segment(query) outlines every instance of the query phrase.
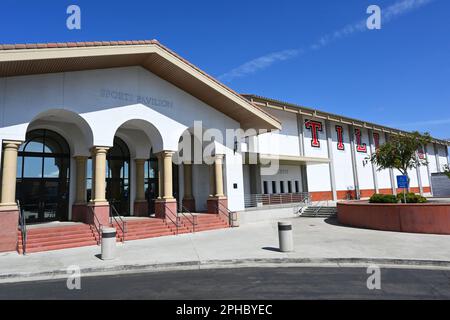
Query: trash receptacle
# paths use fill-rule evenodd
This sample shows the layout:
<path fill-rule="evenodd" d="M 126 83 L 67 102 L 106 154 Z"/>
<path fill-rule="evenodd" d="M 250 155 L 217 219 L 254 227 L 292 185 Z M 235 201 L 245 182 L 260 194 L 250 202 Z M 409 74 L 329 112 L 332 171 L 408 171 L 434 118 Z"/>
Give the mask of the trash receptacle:
<path fill-rule="evenodd" d="M 236 212 L 232 212 L 230 213 L 231 227 L 239 227 L 238 213 Z"/>
<path fill-rule="evenodd" d="M 293 242 L 292 223 L 288 222 L 278 222 L 279 244 L 279 250 L 282 252 L 292 252 L 294 249 Z"/>
<path fill-rule="evenodd" d="M 110 260 L 115 258 L 116 252 L 116 228 L 104 227 L 102 230 L 101 252 L 101 259 L 104 260 Z"/>

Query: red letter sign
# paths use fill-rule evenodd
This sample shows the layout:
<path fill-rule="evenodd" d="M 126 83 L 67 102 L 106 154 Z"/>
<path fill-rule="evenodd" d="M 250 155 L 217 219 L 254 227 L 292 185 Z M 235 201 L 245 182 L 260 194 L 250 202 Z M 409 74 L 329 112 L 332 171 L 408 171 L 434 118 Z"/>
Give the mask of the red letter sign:
<path fill-rule="evenodd" d="M 337 136 L 337 149 L 339 150 L 343 150 L 345 149 L 343 141 L 343 127 L 338 125 L 336 125 L 335 128 L 336 128 Z"/>
<path fill-rule="evenodd" d="M 367 151 L 367 147 L 365 143 L 364 144 L 362 143 L 361 134 L 361 130 L 359 129 L 355 129 L 355 133 L 357 148 L 357 152 L 366 153 Z"/>
<path fill-rule="evenodd" d="M 418 150 L 418 155 L 419 159 L 423 160 L 424 159 L 426 158 L 425 155 L 423 147 L 420 147 Z"/>
<path fill-rule="evenodd" d="M 313 147 L 320 148 L 320 142 L 318 138 L 318 133 L 319 131 L 322 132 L 322 124 L 323 123 L 310 120 L 305 120 L 305 127 L 310 130 L 312 135 L 311 146 Z"/>
<path fill-rule="evenodd" d="M 379 147 L 379 133 L 375 133 L 374 131 L 373 136 L 375 148 L 377 151 Z"/>

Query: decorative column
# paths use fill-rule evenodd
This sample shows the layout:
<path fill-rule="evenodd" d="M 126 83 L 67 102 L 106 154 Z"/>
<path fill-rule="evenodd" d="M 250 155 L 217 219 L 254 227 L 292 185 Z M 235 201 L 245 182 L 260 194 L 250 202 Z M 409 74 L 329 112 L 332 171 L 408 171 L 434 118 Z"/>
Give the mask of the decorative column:
<path fill-rule="evenodd" d="M 86 179 L 87 161 L 88 157 L 84 156 L 75 156 L 76 168 L 76 197 L 75 202 L 72 207 L 72 220 L 79 222 L 88 222 L 87 215 L 88 211 L 86 206 L 87 204 L 86 195 L 87 197 L 86 186 Z"/>
<path fill-rule="evenodd" d="M 161 184 L 163 188 L 161 195 L 162 195 L 162 198 L 158 198 L 155 202 L 155 214 L 157 218 L 164 218 L 169 214 L 172 220 L 176 219 L 177 211 L 177 200 L 173 197 L 172 172 L 172 158 L 175 151 L 162 151 L 160 154 L 162 165 L 162 172 L 163 172 Z"/>
<path fill-rule="evenodd" d="M 207 201 L 207 207 L 209 213 L 219 213 L 220 209 L 225 210 L 228 206 L 227 202 L 227 198 L 224 193 L 223 178 L 223 164 L 224 154 L 216 154 L 214 160 L 214 172 L 215 194 L 209 197 Z"/>
<path fill-rule="evenodd" d="M 192 212 L 195 211 L 195 200 L 192 193 L 192 168 L 193 168 L 192 164 L 188 163 L 184 163 L 183 165 L 184 179 L 184 195 L 183 200 L 182 202 L 184 207 L 188 210 Z"/>
<path fill-rule="evenodd" d="M 18 149 L 22 142 L 18 141 L 3 141 L 3 152 L 2 175 L 2 184 L 0 210 L 0 252 L 13 251 L 17 249 L 17 234 L 19 213 L 15 198 L 16 189 L 17 159 Z"/>
<path fill-rule="evenodd" d="M 109 204 L 106 199 L 106 157 L 109 147 L 100 147 L 96 146 L 91 149 L 93 161 L 93 167 L 94 187 L 92 200 L 91 200 L 89 205 L 91 206 L 95 214 L 97 219 L 94 218 L 90 209 L 88 215 L 88 223 L 95 224 L 101 223 L 102 226 L 109 225 Z"/>
<path fill-rule="evenodd" d="M 134 216 L 148 216 L 148 205 L 147 201 L 145 197 L 145 170 L 144 168 L 146 161 L 145 159 L 136 159 L 135 162 L 136 174 L 135 178 L 136 182 L 136 196 L 134 204 Z"/>
<path fill-rule="evenodd" d="M 163 190 L 162 186 L 163 178 L 163 169 L 162 154 L 160 153 L 157 154 L 158 164 L 158 199 L 162 199 Z"/>

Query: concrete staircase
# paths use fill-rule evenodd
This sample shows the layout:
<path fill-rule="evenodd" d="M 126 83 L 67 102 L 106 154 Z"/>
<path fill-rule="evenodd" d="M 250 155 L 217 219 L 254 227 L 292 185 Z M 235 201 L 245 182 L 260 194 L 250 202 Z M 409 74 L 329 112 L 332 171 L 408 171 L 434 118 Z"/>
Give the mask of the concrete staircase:
<path fill-rule="evenodd" d="M 26 252 L 29 253 L 63 249 L 95 245 L 98 245 L 98 235 L 93 226 L 85 224 L 78 224 L 76 225 L 56 227 L 30 228 L 27 231 L 27 243 Z M 18 252 L 23 254 L 23 246 L 21 233 L 19 229 L 18 234 Z"/>
<path fill-rule="evenodd" d="M 165 221 L 162 219 L 153 218 L 147 219 L 126 220 L 126 230 L 125 239 L 126 241 L 131 240 L 144 239 L 163 236 L 176 235 L 176 226 L 169 220 Z M 195 227 L 195 232 L 226 228 L 228 227 L 228 223 L 224 221 L 221 217 L 216 214 L 203 214 L 199 215 L 196 215 L 196 220 L 197 224 Z M 181 234 L 193 232 L 193 227 L 191 222 L 186 217 L 180 217 L 180 222 L 178 230 L 178 234 Z M 117 240 L 122 241 L 123 237 L 123 233 L 120 227 L 114 222 L 113 225 L 117 231 Z M 188 217 L 192 222 L 192 217 Z"/>
<path fill-rule="evenodd" d="M 303 210 L 302 214 L 301 212 L 301 217 L 310 217 L 325 218 L 332 217 L 336 216 L 337 212 L 337 208 L 336 207 L 326 206 L 310 206 Z"/>
<path fill-rule="evenodd" d="M 224 220 L 224 218 L 216 214 L 202 214 L 200 215 L 196 215 L 196 221 L 197 223 L 195 227 L 195 232 L 198 232 L 217 229 L 228 228 L 229 226 L 228 222 Z M 182 226 L 190 232 L 194 231 L 193 230 L 192 223 L 187 220 L 184 216 L 181 220 Z"/>
<path fill-rule="evenodd" d="M 50 227 L 28 228 L 27 235 L 27 245 L 26 252 L 30 253 L 71 248 L 95 245 L 99 244 L 98 234 L 95 227 L 87 224 L 77 224 L 58 227 Z M 126 228 L 125 241 L 151 238 L 164 236 L 177 235 L 176 226 L 168 220 L 152 218 L 146 219 L 130 219 L 126 220 Z M 196 232 L 225 228 L 229 227 L 228 222 L 222 217 L 216 214 L 200 214 L 195 216 L 197 223 L 195 227 Z M 181 234 L 193 232 L 192 223 L 182 216 L 178 230 L 178 234 Z M 117 242 L 122 241 L 124 236 L 121 227 L 115 222 L 111 225 L 117 229 Z M 23 246 L 21 233 L 18 229 L 18 252 L 23 254 Z"/>
<path fill-rule="evenodd" d="M 172 235 L 176 235 L 176 229 L 175 225 L 169 225 L 162 219 L 153 218 L 151 219 L 146 219 L 126 220 L 126 228 L 125 241 L 142 239 L 158 237 Z M 112 227 L 115 227 L 117 231 L 117 241 L 123 241 L 123 233 L 120 227 L 114 222 Z"/>

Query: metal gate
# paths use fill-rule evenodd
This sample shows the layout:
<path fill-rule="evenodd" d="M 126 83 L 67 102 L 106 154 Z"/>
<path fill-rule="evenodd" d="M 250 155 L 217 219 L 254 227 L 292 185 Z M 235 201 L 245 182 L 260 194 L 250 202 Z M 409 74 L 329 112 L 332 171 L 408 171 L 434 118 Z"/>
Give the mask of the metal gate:
<path fill-rule="evenodd" d="M 450 178 L 446 175 L 442 173 L 433 173 L 431 176 L 431 181 L 433 193 L 434 198 L 435 197 L 450 197 Z"/>

